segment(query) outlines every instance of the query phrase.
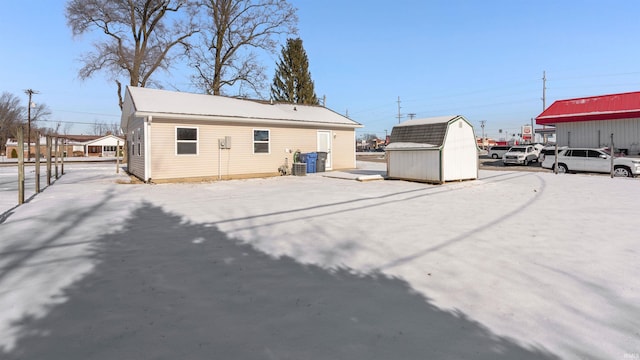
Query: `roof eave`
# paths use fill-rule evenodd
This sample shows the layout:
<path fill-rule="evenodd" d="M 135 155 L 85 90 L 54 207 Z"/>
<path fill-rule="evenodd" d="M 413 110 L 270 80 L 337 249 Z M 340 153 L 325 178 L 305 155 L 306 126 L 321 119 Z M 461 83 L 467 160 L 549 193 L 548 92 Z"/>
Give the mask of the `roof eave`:
<path fill-rule="evenodd" d="M 640 118 L 640 109 L 633 110 L 623 111 L 590 113 L 574 114 L 540 116 L 536 117 L 536 124 L 543 125 L 550 125 L 558 123 L 590 121 L 605 120 L 617 120 L 635 118 Z"/>
<path fill-rule="evenodd" d="M 257 123 L 275 125 L 302 126 L 330 127 L 355 129 L 356 128 L 362 128 L 364 125 L 354 122 L 353 124 L 341 123 L 324 122 L 281 119 L 273 119 L 253 118 L 207 115 L 185 114 L 175 114 L 138 111 L 133 114 L 137 117 L 148 117 L 160 119 L 175 120 L 185 120 L 217 123 L 226 122 L 231 122 L 235 124 L 253 124 Z"/>

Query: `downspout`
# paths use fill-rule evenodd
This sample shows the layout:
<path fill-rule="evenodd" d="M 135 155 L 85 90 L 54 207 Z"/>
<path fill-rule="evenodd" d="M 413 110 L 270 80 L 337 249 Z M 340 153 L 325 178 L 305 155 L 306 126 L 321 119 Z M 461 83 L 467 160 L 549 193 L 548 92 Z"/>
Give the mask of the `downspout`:
<path fill-rule="evenodd" d="M 357 168 L 357 158 L 356 154 L 357 150 L 356 144 L 355 146 L 357 140 L 355 128 L 353 130 L 353 140 L 352 144 L 354 144 L 354 162 L 353 167 L 354 169 Z M 388 158 L 385 154 L 385 156 L 387 159 L 387 170 L 388 168 Z M 333 144 L 332 142 L 332 146 L 333 148 Z M 332 162 L 332 166 L 333 168 L 333 164 Z M 332 139 L 329 140 L 332 141 Z M 330 136 L 332 136 L 331 134 Z"/>
<path fill-rule="evenodd" d="M 144 178 L 145 176 L 145 182 L 150 182 L 152 174 L 151 167 L 151 146 L 150 142 L 151 136 L 150 136 L 152 117 L 150 114 L 143 123 L 144 145 L 144 153 L 145 173 Z"/>
<path fill-rule="evenodd" d="M 439 171 L 439 176 L 440 184 L 444 184 L 444 173 L 443 154 L 443 150 L 444 146 L 440 146 L 439 150 L 439 164 L 440 162 Z"/>

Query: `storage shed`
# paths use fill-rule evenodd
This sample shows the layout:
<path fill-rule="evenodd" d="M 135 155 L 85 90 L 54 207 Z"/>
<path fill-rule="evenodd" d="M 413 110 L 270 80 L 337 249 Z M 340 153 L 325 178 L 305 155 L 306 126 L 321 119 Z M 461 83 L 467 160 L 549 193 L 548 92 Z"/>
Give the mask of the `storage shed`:
<path fill-rule="evenodd" d="M 442 184 L 448 181 L 473 180 L 478 178 L 478 149 L 475 138 L 473 127 L 464 117 L 458 115 L 409 120 L 394 127 L 391 134 L 390 143 L 386 148 L 387 166 L 387 178 L 400 179 Z"/>

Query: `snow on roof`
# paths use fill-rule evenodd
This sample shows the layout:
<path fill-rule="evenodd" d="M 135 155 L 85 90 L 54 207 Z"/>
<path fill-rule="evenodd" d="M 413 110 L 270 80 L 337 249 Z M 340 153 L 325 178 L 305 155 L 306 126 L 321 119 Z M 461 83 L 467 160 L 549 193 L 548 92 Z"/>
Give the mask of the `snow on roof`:
<path fill-rule="evenodd" d="M 413 144 L 414 147 L 425 148 L 442 146 L 446 134 L 447 128 L 450 122 L 456 120 L 461 119 L 466 122 L 463 117 L 459 115 L 453 116 L 443 116 L 430 118 L 416 119 L 406 121 L 393 127 L 390 139 L 390 143 L 388 147 L 395 143 L 401 143 L 405 145 L 392 146 L 391 149 L 407 148 L 407 144 Z"/>
<path fill-rule="evenodd" d="M 555 101 L 552 105 L 541 113 L 536 119 L 536 124 L 545 125 L 568 122 L 591 121 L 596 120 L 614 120 L 640 117 L 640 92 L 625 93 L 595 96 L 562 100 Z"/>
<path fill-rule="evenodd" d="M 352 127 L 362 127 L 362 125 L 325 107 L 308 105 L 275 103 L 271 104 L 251 100 L 239 99 L 222 96 L 199 94 L 135 87 L 128 87 L 128 92 L 125 101 L 132 104 L 125 104 L 122 121 L 124 125 L 131 114 L 142 115 L 150 115 L 160 117 L 175 117 L 184 116 L 199 117 L 209 120 L 216 120 L 223 119 L 228 121 L 234 119 L 286 121 L 286 122 L 331 124 Z"/>
<path fill-rule="evenodd" d="M 438 145 L 428 144 L 409 142 L 394 142 L 396 143 L 391 143 L 385 147 L 386 150 L 403 149 L 413 149 L 411 150 L 420 149 L 424 149 L 437 148 L 440 146 Z"/>
<path fill-rule="evenodd" d="M 108 140 L 124 142 L 124 138 L 116 136 L 111 134 L 99 137 L 95 139 L 89 140 L 83 143 L 86 145 L 102 142 L 108 142 Z"/>
<path fill-rule="evenodd" d="M 443 116 L 427 118 L 415 119 L 405 121 L 393 127 L 413 126 L 418 125 L 436 124 L 447 123 L 452 120 L 456 119 L 459 115 L 451 115 L 447 116 Z"/>

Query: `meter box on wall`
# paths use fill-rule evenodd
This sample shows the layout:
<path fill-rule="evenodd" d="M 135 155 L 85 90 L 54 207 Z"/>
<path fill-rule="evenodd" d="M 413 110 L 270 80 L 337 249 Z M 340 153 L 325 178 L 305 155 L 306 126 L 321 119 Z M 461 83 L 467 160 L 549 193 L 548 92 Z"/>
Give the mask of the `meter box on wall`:
<path fill-rule="evenodd" d="M 230 149 L 231 147 L 231 138 L 230 136 L 226 136 L 223 138 L 219 139 L 219 148 L 222 149 Z"/>

